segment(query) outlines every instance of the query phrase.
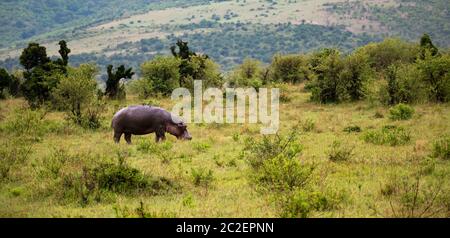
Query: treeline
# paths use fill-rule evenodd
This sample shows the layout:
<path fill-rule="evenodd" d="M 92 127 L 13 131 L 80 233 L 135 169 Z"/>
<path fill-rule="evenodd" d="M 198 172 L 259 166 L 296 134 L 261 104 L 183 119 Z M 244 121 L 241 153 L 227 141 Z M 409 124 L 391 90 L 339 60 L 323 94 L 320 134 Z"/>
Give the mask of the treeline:
<path fill-rule="evenodd" d="M 287 84 L 305 83 L 305 90 L 311 91 L 311 101 L 319 103 L 338 103 L 362 100 L 389 105 L 404 103 L 445 102 L 450 101 L 450 54 L 439 50 L 432 42 L 429 36 L 425 34 L 416 45 L 397 39 L 387 39 L 379 43 L 371 43 L 357 49 L 349 54 L 345 54 L 336 49 L 325 48 L 308 54 L 275 55 L 268 66 L 257 60 L 248 58 L 228 74 L 222 74 L 218 65 L 207 55 L 198 53 L 190 49 L 187 42 L 180 40 L 170 48 L 171 55 L 159 56 L 140 65 L 140 79 L 130 80 L 134 74 L 133 69 L 121 65 L 114 70 L 114 66 L 109 64 L 106 69 L 107 75 L 106 86 L 104 90 L 100 88 L 96 80 L 99 70 L 95 64 L 83 64 L 78 67 L 68 66 L 70 50 L 65 41 L 60 41 L 60 58 L 51 59 L 47 56 L 45 47 L 33 42 L 21 53 L 20 62 L 25 70 L 9 73 L 4 69 L 0 69 L 0 91 L 2 97 L 13 96 L 23 96 L 33 108 L 42 107 L 66 111 L 68 118 L 78 124 L 93 128 L 98 127 L 102 104 L 105 99 L 124 99 L 127 91 L 143 98 L 169 96 L 175 88 L 182 87 L 192 89 L 194 80 L 203 80 L 204 87 L 220 87 L 226 84 L 231 87 L 283 87 Z M 281 100 L 289 100 L 289 95 L 282 95 Z"/>
<path fill-rule="evenodd" d="M 387 39 L 379 43 L 371 43 L 357 49 L 349 54 L 345 54 L 336 49 L 323 49 L 307 54 L 275 55 L 270 65 L 264 67 L 260 61 L 248 59 L 234 70 L 228 79 L 234 85 L 255 87 L 279 83 L 298 83 L 305 82 L 305 90 L 311 91 L 311 100 L 320 103 L 336 103 L 363 100 L 368 100 L 373 103 L 377 102 L 390 105 L 401 103 L 448 102 L 450 98 L 450 56 L 448 52 L 440 52 L 432 42 L 429 36 L 425 34 L 418 44 L 410 43 L 397 39 Z"/>
<path fill-rule="evenodd" d="M 190 47 L 195 51 L 204 53 L 220 65 L 222 70 L 229 71 L 237 65 L 242 64 L 244 59 L 248 57 L 260 60 L 265 64 L 269 64 L 276 53 L 289 54 L 301 52 L 308 52 L 325 47 L 336 47 L 346 52 L 375 41 L 381 41 L 382 38 L 365 34 L 355 35 L 338 26 L 330 27 L 307 24 L 300 25 L 284 23 L 266 25 L 247 23 L 221 23 L 207 20 L 203 20 L 197 23 L 173 26 L 163 25 L 160 30 L 164 32 L 173 32 L 184 31 L 191 32 L 180 36 L 170 35 L 164 38 L 155 38 L 145 39 L 135 42 L 124 42 L 113 48 L 104 49 L 101 53 L 84 53 L 71 56 L 70 65 L 77 66 L 85 62 L 94 62 L 103 68 L 110 64 L 116 65 L 125 64 L 137 69 L 136 73 L 140 75 L 139 67 L 141 63 L 158 55 L 164 55 L 170 53 L 169 45 L 176 41 L 179 37 L 190 43 Z M 18 66 L 18 59 L 11 58 L 0 62 L 0 67 L 4 67 L 10 70 Z M 73 39 L 71 35 L 65 38 Z"/>

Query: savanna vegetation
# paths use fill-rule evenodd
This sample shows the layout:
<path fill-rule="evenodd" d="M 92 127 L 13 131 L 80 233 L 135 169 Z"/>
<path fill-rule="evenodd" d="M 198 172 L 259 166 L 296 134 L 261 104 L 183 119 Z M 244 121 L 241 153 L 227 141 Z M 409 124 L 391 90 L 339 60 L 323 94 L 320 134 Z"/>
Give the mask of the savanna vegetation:
<path fill-rule="evenodd" d="M 171 53 L 141 63 L 139 79 L 123 80 L 132 76 L 133 69 L 126 65 L 116 65 L 106 68 L 86 63 L 76 67 L 70 66 L 69 46 L 61 40 L 59 57 L 53 60 L 46 56 L 46 48 L 31 42 L 20 57 L 24 70 L 11 72 L 0 70 L 2 95 L 0 105 L 0 216 L 5 217 L 292 217 L 450 217 L 449 153 L 450 119 L 450 55 L 435 46 L 427 34 L 417 43 L 410 43 L 397 39 L 387 39 L 379 43 L 370 43 L 351 52 L 343 52 L 334 48 L 324 48 L 305 54 L 275 54 L 269 64 L 249 58 L 225 75 L 213 59 L 192 49 L 187 41 L 179 41 L 171 47 Z M 194 79 L 204 80 L 204 86 L 255 87 L 280 88 L 280 129 L 276 135 L 260 136 L 258 124 L 190 124 L 188 128 L 193 137 L 193 141 L 177 141 L 173 136 L 163 143 L 156 143 L 148 136 L 137 136 L 132 145 L 114 144 L 110 125 L 113 114 L 122 107 L 134 104 L 148 104 L 170 109 L 176 103 L 168 97 L 173 89 L 180 86 L 191 88 Z M 103 87 L 96 78 L 100 71 L 108 71 L 110 83 Z"/>

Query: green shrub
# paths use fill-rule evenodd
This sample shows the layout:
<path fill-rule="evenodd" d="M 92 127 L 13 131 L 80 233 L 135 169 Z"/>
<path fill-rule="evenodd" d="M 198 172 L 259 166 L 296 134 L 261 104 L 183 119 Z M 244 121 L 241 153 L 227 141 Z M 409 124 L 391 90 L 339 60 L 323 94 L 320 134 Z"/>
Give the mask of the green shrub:
<path fill-rule="evenodd" d="M 450 158 L 450 136 L 446 136 L 443 138 L 438 140 L 433 143 L 433 149 L 432 156 L 436 158 L 440 158 L 442 159 L 449 160 Z"/>
<path fill-rule="evenodd" d="M 450 101 L 450 55 L 446 54 L 447 55 L 437 56 L 427 55 L 424 59 L 418 60 L 417 65 L 420 70 L 420 74 L 419 76 L 425 84 L 427 88 L 428 94 L 429 99 L 434 102 L 446 102 Z"/>
<path fill-rule="evenodd" d="M 12 170 L 19 168 L 29 157 L 31 153 L 32 145 L 25 141 L 21 140 L 14 139 L 14 140 L 7 141 L 0 144 L 0 182 L 4 180 L 9 178 Z"/>
<path fill-rule="evenodd" d="M 135 79 L 137 80 L 133 80 L 129 81 L 126 85 L 126 90 L 127 88 L 128 92 L 133 94 L 137 94 L 140 99 L 146 99 L 156 94 L 152 86 L 152 81 L 151 81 L 147 79 Z"/>
<path fill-rule="evenodd" d="M 46 127 L 46 121 L 44 118 L 47 112 L 43 110 L 33 110 L 25 108 L 21 108 L 14 111 L 14 113 L 3 122 L 0 127 L 0 131 L 7 133 L 16 137 L 20 137 L 25 140 L 34 141 L 40 141 L 41 139 L 48 131 Z"/>
<path fill-rule="evenodd" d="M 355 125 L 351 125 L 353 126 L 349 126 L 343 129 L 345 130 L 342 131 L 349 133 L 355 132 L 358 133 L 362 131 L 362 130 L 359 126 Z"/>
<path fill-rule="evenodd" d="M 315 166 L 313 165 L 307 165 L 301 164 L 299 160 L 294 156 L 288 156 L 282 152 L 281 154 L 273 158 L 264 161 L 261 167 L 256 173 L 254 178 L 261 188 L 266 189 L 270 191 L 281 192 L 291 191 L 297 189 L 304 188 L 309 182 L 312 176 Z"/>
<path fill-rule="evenodd" d="M 175 57 L 167 57 L 157 56 L 153 60 L 145 62 L 141 65 L 142 79 L 145 84 L 151 85 L 153 92 L 158 92 L 164 95 L 170 95 L 174 89 L 180 86 L 179 80 L 181 76 L 180 77 L 179 67 L 181 63 L 181 60 Z"/>
<path fill-rule="evenodd" d="M 365 142 L 379 145 L 389 145 L 391 146 L 404 145 L 410 142 L 411 138 L 410 132 L 407 130 L 401 127 L 393 126 L 386 126 L 381 129 L 382 130 L 377 131 L 373 130 L 366 132 L 363 136 L 363 138 Z"/>
<path fill-rule="evenodd" d="M 399 65 L 395 64 L 387 67 L 386 73 L 387 85 L 383 88 L 381 92 L 385 91 L 386 98 L 382 99 L 384 104 L 394 105 L 400 103 L 416 103 L 425 102 L 427 99 L 427 92 L 426 87 L 419 77 L 420 73 L 415 65 L 409 64 L 406 65 L 402 64 Z"/>
<path fill-rule="evenodd" d="M 99 188 L 109 190 L 113 192 L 126 193 L 132 191 L 139 191 L 145 189 L 149 184 L 148 180 L 139 170 L 124 165 L 108 164 L 102 164 L 94 169 L 92 172 L 98 184 Z"/>
<path fill-rule="evenodd" d="M 281 209 L 280 216 L 283 218 L 306 218 L 310 217 L 311 212 L 316 211 L 324 211 L 331 210 L 336 208 L 343 198 L 336 195 L 337 194 L 332 194 L 320 192 L 313 192 L 306 190 L 299 190 L 284 197 L 281 201 Z"/>
<path fill-rule="evenodd" d="M 438 177 L 437 180 L 429 180 L 421 173 L 405 176 L 393 176 L 382 188 L 381 193 L 389 202 L 390 211 L 386 211 L 383 215 L 384 217 L 407 218 L 419 218 L 442 217 L 448 217 L 448 194 L 446 194 L 445 185 L 446 178 L 443 176 Z"/>
<path fill-rule="evenodd" d="M 209 143 L 205 142 L 195 142 L 194 144 L 193 142 L 193 147 L 196 151 L 201 152 L 205 152 L 212 146 Z"/>
<path fill-rule="evenodd" d="M 207 187 L 211 184 L 214 179 L 213 171 L 212 170 L 201 167 L 199 168 L 192 168 L 191 171 L 191 175 L 193 179 L 193 183 L 197 186 L 202 186 Z"/>
<path fill-rule="evenodd" d="M 68 155 L 66 152 L 59 155 L 57 153 L 54 159 L 58 158 L 63 160 L 48 168 L 54 168 L 53 175 L 58 174 L 61 179 L 52 178 L 52 182 L 56 179 L 56 193 L 59 197 L 61 201 L 72 202 L 76 202 L 83 206 L 93 202 L 99 202 L 109 198 L 115 193 L 127 195 L 141 193 L 152 195 L 164 194 L 170 191 L 178 189 L 178 185 L 163 177 L 155 177 L 144 174 L 139 170 L 131 167 L 125 163 L 125 154 L 118 152 L 118 162 L 114 163 L 108 162 L 101 158 L 92 158 L 88 155 Z M 73 166 L 80 168 L 73 172 Z M 95 161 L 101 161 L 100 163 Z"/>
<path fill-rule="evenodd" d="M 353 155 L 353 148 L 351 147 L 343 146 L 341 142 L 337 141 L 334 141 L 330 147 L 330 149 L 328 153 L 328 158 L 329 160 L 334 162 L 347 161 L 351 159 Z"/>
<path fill-rule="evenodd" d="M 258 170 L 262 166 L 265 161 L 276 157 L 281 154 L 283 154 L 289 157 L 293 157 L 300 153 L 302 150 L 301 146 L 296 142 L 298 135 L 298 129 L 299 128 L 295 127 L 290 134 L 284 137 L 279 135 L 271 136 L 264 136 L 259 141 L 252 137 L 247 137 L 244 143 L 245 145 L 242 154 L 253 169 Z"/>
<path fill-rule="evenodd" d="M 306 120 L 302 122 L 301 127 L 302 125 L 302 130 L 305 132 L 310 132 L 314 130 L 315 128 L 315 124 L 314 120 L 310 119 L 306 119 Z"/>
<path fill-rule="evenodd" d="M 391 108 L 390 107 L 389 113 L 390 111 L 390 119 L 393 120 L 406 120 L 411 119 L 414 113 L 414 109 L 411 107 L 407 105 L 401 103 L 397 105 Z"/>
<path fill-rule="evenodd" d="M 270 66 L 271 75 L 272 81 L 280 82 L 293 83 L 300 83 L 311 78 L 312 74 L 308 66 L 307 58 L 303 55 L 275 55 Z"/>

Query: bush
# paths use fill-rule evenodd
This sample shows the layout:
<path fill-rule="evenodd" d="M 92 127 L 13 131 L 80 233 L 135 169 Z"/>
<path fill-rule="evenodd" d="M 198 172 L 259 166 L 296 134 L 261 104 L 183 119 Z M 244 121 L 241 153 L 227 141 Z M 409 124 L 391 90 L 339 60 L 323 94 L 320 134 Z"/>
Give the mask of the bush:
<path fill-rule="evenodd" d="M 450 101 L 450 55 L 446 55 L 440 56 L 441 55 L 435 56 L 427 55 L 424 60 L 419 60 L 417 64 L 420 71 L 420 75 L 423 82 L 426 84 L 428 93 L 429 99 L 434 102 L 446 102 Z"/>
<path fill-rule="evenodd" d="M 337 141 L 334 141 L 330 147 L 330 149 L 328 153 L 328 159 L 331 161 L 335 162 L 348 161 L 353 155 L 353 149 L 355 148 L 343 146 L 341 142 Z"/>
<path fill-rule="evenodd" d="M 117 164 L 103 164 L 93 169 L 92 174 L 96 177 L 95 179 L 98 184 L 99 188 L 108 190 L 114 192 L 123 193 L 127 193 L 131 191 L 141 191 L 149 186 L 149 182 L 147 178 L 138 170 L 134 168 L 129 167 L 123 164 L 115 165 Z"/>
<path fill-rule="evenodd" d="M 322 103 L 329 103 L 338 102 L 339 100 L 338 90 L 339 86 L 339 78 L 343 68 L 343 63 L 341 55 L 339 51 L 330 49 L 326 49 L 317 54 L 319 54 L 312 63 L 313 70 L 317 77 L 311 90 L 312 94 L 310 100 Z"/>
<path fill-rule="evenodd" d="M 386 217 L 407 218 L 419 218 L 442 217 L 448 217 L 448 195 L 445 191 L 445 183 L 446 180 L 442 175 L 435 180 L 429 180 L 424 175 L 418 174 L 413 175 L 403 176 L 395 176 L 382 188 L 381 192 L 389 201 L 390 207 L 390 211 L 387 211 L 382 215 Z"/>
<path fill-rule="evenodd" d="M 312 176 L 315 166 L 311 165 L 305 165 L 301 164 L 299 160 L 292 154 L 288 155 L 282 153 L 277 156 L 273 158 L 264 161 L 261 167 L 256 173 L 254 178 L 261 188 L 266 189 L 270 191 L 281 192 L 292 191 L 292 190 L 304 188 L 309 182 Z"/>
<path fill-rule="evenodd" d="M 301 127 L 302 125 L 302 130 L 305 132 L 310 132 L 314 130 L 315 128 L 315 124 L 314 120 L 310 119 L 306 119 L 308 120 L 303 121 Z"/>
<path fill-rule="evenodd" d="M 312 74 L 308 66 L 308 62 L 305 56 L 301 55 L 275 55 L 270 66 L 271 75 L 272 81 L 278 82 L 293 83 L 300 83 L 306 80 L 311 80 Z"/>
<path fill-rule="evenodd" d="M 411 119 L 414 113 L 414 109 L 411 107 L 407 105 L 401 103 L 397 105 L 391 108 L 390 107 L 389 113 L 390 111 L 390 117 L 388 117 L 392 120 L 406 120 Z"/>
<path fill-rule="evenodd" d="M 52 93 L 55 102 L 60 108 L 66 112 L 67 119 L 79 125 L 94 129 L 100 126 L 99 119 L 100 121 L 101 104 L 97 102 L 97 84 L 95 77 L 97 70 L 96 65 L 80 65 L 80 68 L 69 68 L 67 76 L 61 77 L 58 84 Z"/>
<path fill-rule="evenodd" d="M 14 111 L 13 115 L 9 117 L 4 121 L 0 127 L 0 132 L 5 132 L 16 137 L 19 137 L 26 141 L 40 141 L 43 136 L 47 133 L 46 122 L 44 118 L 47 112 L 43 110 L 32 110 L 25 108 L 21 108 Z"/>
<path fill-rule="evenodd" d="M 126 84 L 126 87 L 129 92 L 133 94 L 137 94 L 140 99 L 146 99 L 153 95 L 154 95 L 154 90 L 152 86 L 152 81 L 144 79 L 135 79 L 137 80 L 132 80 Z"/>
<path fill-rule="evenodd" d="M 435 158 L 439 158 L 443 159 L 448 160 L 450 159 L 450 136 L 446 136 L 443 138 L 438 140 L 433 143 L 433 149 L 432 156 Z"/>
<path fill-rule="evenodd" d="M 212 170 L 201 167 L 199 168 L 192 168 L 191 171 L 191 175 L 193 179 L 193 183 L 197 186 L 202 186 L 207 187 L 211 184 L 214 179 L 213 171 Z"/>
<path fill-rule="evenodd" d="M 351 125 L 353 126 L 349 126 L 345 128 L 344 129 L 343 131 L 348 133 L 352 133 L 353 132 L 358 133 L 362 131 L 362 130 L 359 126 L 355 125 Z"/>
<path fill-rule="evenodd" d="M 130 166 L 125 163 L 125 153 L 117 152 L 117 162 L 115 163 L 109 158 L 84 154 L 70 154 L 63 150 L 55 150 L 52 155 L 41 160 L 42 165 L 37 168 L 44 168 L 38 171 L 40 176 L 44 178 L 48 178 L 50 182 L 54 184 L 55 193 L 61 202 L 76 202 L 83 206 L 93 202 L 98 202 L 110 199 L 116 193 L 127 195 L 140 194 L 156 195 L 166 193 L 179 187 L 171 181 L 163 177 L 154 177 L 143 173 L 139 170 Z"/>
<path fill-rule="evenodd" d="M 306 190 L 298 190 L 293 193 L 289 194 L 282 199 L 281 204 L 281 209 L 280 216 L 283 218 L 306 218 L 310 217 L 311 212 L 316 211 L 325 211 L 335 209 L 341 201 L 343 199 L 335 194 L 319 192 L 313 192 Z"/>
<path fill-rule="evenodd" d="M 230 78 L 230 82 L 233 87 L 244 87 L 248 86 L 256 88 L 258 88 L 262 85 L 261 76 L 262 69 L 261 68 L 261 64 L 263 64 L 259 61 L 248 58 L 244 59 L 243 63 L 237 67 L 236 67 L 232 73 Z"/>
<path fill-rule="evenodd" d="M 22 140 L 13 140 L 5 142 L 0 144 L 0 182 L 4 180 L 9 179 L 11 174 L 11 171 L 24 163 L 29 157 L 31 153 L 31 149 L 32 145 Z"/>
<path fill-rule="evenodd" d="M 262 166 L 265 161 L 278 156 L 278 155 L 283 154 L 289 157 L 293 157 L 300 153 L 302 150 L 301 146 L 295 142 L 298 136 L 298 129 L 299 128 L 295 127 L 290 134 L 284 137 L 278 135 L 272 136 L 265 136 L 260 140 L 256 140 L 251 137 L 247 137 L 244 142 L 245 146 L 243 150 L 243 155 L 246 159 L 253 169 L 258 170 Z"/>
<path fill-rule="evenodd" d="M 418 77 L 420 74 L 416 65 L 408 64 L 409 65 L 401 64 L 395 64 L 388 67 L 386 71 L 387 84 L 380 90 L 382 102 L 386 104 L 393 105 L 400 103 L 418 103 L 423 102 L 427 100 L 427 92 L 426 87 L 420 77 Z"/>
<path fill-rule="evenodd" d="M 369 56 L 369 60 L 370 66 L 374 68 L 378 71 L 382 71 L 391 65 L 395 63 L 413 63 L 415 60 L 419 52 L 419 48 L 414 44 L 403 41 L 400 39 L 386 39 L 382 42 L 378 43 L 371 43 L 365 46 L 358 49 L 357 51 L 365 53 Z"/>
<path fill-rule="evenodd" d="M 410 132 L 407 130 L 401 127 L 393 126 L 384 126 L 381 130 L 377 131 L 372 130 L 365 133 L 363 137 L 364 141 L 368 143 L 371 143 L 379 145 L 388 145 L 393 146 L 404 145 L 410 142 L 411 138 Z"/>
<path fill-rule="evenodd" d="M 356 52 L 348 56 L 343 59 L 343 67 L 342 71 L 339 76 L 338 89 L 338 93 L 339 101 L 354 101 L 361 100 L 365 95 L 364 90 L 364 85 L 368 80 L 371 76 L 371 70 L 369 66 L 368 57 L 366 54 Z"/>
<path fill-rule="evenodd" d="M 152 86 L 153 93 L 159 93 L 166 96 L 171 94 L 174 89 L 180 86 L 180 76 L 179 67 L 181 62 L 180 59 L 173 57 L 168 57 L 157 56 L 153 60 L 145 62 L 141 65 L 142 79 L 140 80 L 145 80 L 148 84 Z"/>
<path fill-rule="evenodd" d="M 212 146 L 209 143 L 205 142 L 194 142 L 193 145 L 193 147 L 196 151 L 201 152 L 205 152 Z"/>

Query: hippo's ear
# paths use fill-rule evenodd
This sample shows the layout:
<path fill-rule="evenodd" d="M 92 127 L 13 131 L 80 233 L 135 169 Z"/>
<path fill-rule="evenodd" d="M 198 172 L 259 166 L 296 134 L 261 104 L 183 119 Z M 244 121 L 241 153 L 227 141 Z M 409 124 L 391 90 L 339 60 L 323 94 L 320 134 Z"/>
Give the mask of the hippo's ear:
<path fill-rule="evenodd" d="M 187 127 L 187 125 L 183 122 L 181 122 L 177 124 L 177 128 L 178 127 L 182 129 L 186 129 Z"/>

